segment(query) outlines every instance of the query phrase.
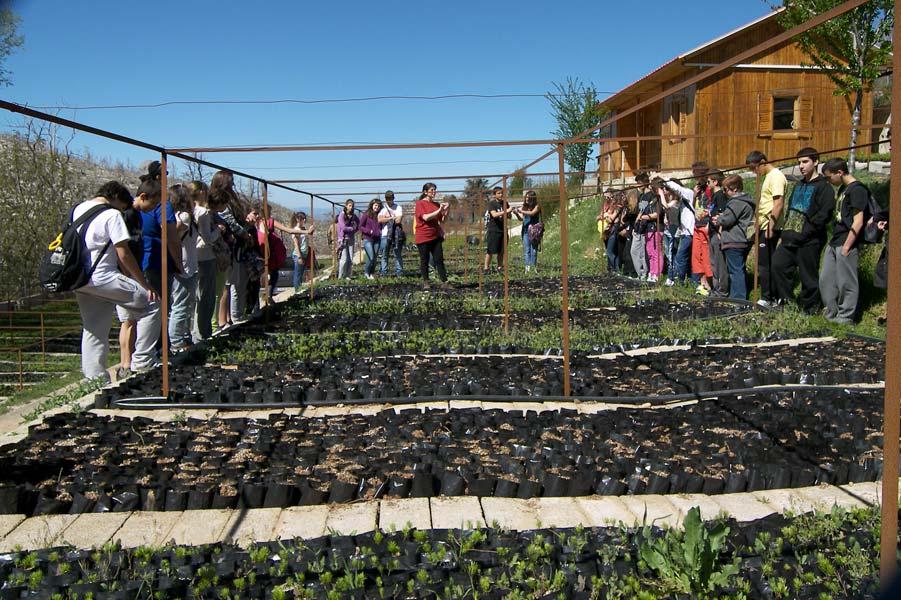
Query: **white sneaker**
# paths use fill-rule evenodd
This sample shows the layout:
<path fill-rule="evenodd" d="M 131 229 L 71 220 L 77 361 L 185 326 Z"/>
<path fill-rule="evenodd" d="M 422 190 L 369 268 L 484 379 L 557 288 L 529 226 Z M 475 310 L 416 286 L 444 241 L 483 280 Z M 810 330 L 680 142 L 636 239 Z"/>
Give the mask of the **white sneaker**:
<path fill-rule="evenodd" d="M 647 281 L 652 283 L 656 283 L 658 280 L 657 276 L 652 274 L 648 276 L 648 280 Z"/>
<path fill-rule="evenodd" d="M 675 283 L 671 278 L 667 278 L 664 284 L 664 285 L 668 287 L 672 287 Z"/>
<path fill-rule="evenodd" d="M 765 308 L 769 308 L 773 305 L 770 302 L 764 299 L 760 299 L 757 301 L 757 305 L 762 307 Z"/>

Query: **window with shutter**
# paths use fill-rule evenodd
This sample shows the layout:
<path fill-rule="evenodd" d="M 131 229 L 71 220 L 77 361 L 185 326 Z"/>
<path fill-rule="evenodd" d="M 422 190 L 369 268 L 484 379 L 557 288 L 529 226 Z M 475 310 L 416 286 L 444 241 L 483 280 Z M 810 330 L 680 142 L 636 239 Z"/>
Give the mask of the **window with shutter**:
<path fill-rule="evenodd" d="M 761 137 L 771 137 L 773 129 L 773 96 L 768 95 L 758 95 L 758 135 Z"/>
<path fill-rule="evenodd" d="M 797 128 L 796 122 L 796 107 L 798 100 L 798 96 L 776 96 L 772 98 L 772 128 L 774 132 L 783 131 L 790 131 Z"/>
<path fill-rule="evenodd" d="M 813 98 L 809 96 L 801 96 L 797 98 L 795 105 L 794 128 L 802 130 L 809 130 L 813 128 Z M 812 131 L 800 131 L 799 137 L 804 138 L 808 138 L 812 137 Z"/>

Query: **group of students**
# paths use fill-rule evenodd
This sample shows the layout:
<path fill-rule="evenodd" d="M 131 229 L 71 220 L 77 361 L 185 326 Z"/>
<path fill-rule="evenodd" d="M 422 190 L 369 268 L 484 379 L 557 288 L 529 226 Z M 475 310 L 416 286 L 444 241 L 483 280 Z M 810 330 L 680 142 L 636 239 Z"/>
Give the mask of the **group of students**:
<path fill-rule="evenodd" d="M 380 271 L 381 275 L 387 275 L 390 257 L 394 256 L 394 274 L 398 276 L 403 274 L 403 263 L 402 254 L 406 238 L 402 223 L 403 215 L 403 208 L 396 203 L 393 191 L 387 190 L 384 195 L 385 199 L 384 203 L 378 198 L 372 199 L 365 210 L 359 216 L 355 211 L 355 202 L 351 199 L 346 200 L 342 211 L 337 215 L 328 232 L 328 242 L 338 259 L 337 277 L 343 279 L 351 279 L 357 232 L 359 232 L 366 257 L 363 276 L 367 279 L 374 279 L 378 260 L 381 259 Z"/>
<path fill-rule="evenodd" d="M 296 287 L 301 283 L 307 259 L 311 259 L 309 237 L 315 229 L 302 212 L 294 213 L 289 226 L 265 214 L 262 206 L 249 203 L 236 192 L 232 173 L 219 170 L 208 185 L 201 181 L 169 186 L 165 224 L 162 215 L 161 163 L 155 161 L 149 165 L 134 195 L 121 182 L 111 181 L 101 186 L 95 197 L 76 206 L 71 213 L 72 222 L 88 215 L 78 229 L 90 254 L 92 268 L 87 284 L 74 290 L 83 322 L 82 351 L 82 371 L 86 378 L 107 378 L 108 340 L 114 311 L 121 322 L 120 336 L 121 358 L 118 377 L 159 365 L 161 329 L 162 255 L 163 226 L 166 230 L 167 285 L 169 292 L 168 338 L 171 348 L 177 352 L 213 335 L 213 330 L 243 320 L 258 307 L 261 285 L 268 285 L 272 294 L 278 281 L 278 270 L 286 260 L 286 246 L 276 232 L 292 235 Z M 269 282 L 265 281 L 264 259 L 268 242 Z"/>
<path fill-rule="evenodd" d="M 748 296 L 747 258 L 755 244 L 760 290 L 759 304 L 765 307 L 793 302 L 812 315 L 823 309 L 826 319 L 841 323 L 852 323 L 857 316 L 859 295 L 858 260 L 865 227 L 881 232 L 887 229 L 887 213 L 878 210 L 866 186 L 854 178 L 845 159 L 833 158 L 820 165 L 818 150 L 805 146 L 796 155 L 800 176 L 786 201 L 788 178 L 759 151 L 750 152 L 745 163 L 751 172 L 762 179 L 758 203 L 745 192 L 742 178 L 738 174 L 728 175 L 699 161 L 691 166 L 695 185 L 690 189 L 674 178 L 668 181 L 639 172 L 634 187 L 626 191 L 607 190 L 601 211 L 596 218 L 605 249 L 608 270 L 627 272 L 649 282 L 657 282 L 666 270 L 665 286 L 690 280 L 699 294 L 746 300 Z M 796 300 L 794 293 L 798 278 L 802 288 Z"/>

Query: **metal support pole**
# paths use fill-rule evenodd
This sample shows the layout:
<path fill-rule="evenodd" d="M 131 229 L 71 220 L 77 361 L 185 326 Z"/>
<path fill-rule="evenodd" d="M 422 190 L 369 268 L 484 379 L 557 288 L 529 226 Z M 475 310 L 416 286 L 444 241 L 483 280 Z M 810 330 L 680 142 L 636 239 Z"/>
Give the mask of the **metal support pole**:
<path fill-rule="evenodd" d="M 754 220 L 755 231 L 754 238 L 755 262 L 753 284 L 753 292 L 758 292 L 760 252 L 760 245 L 759 247 L 760 236 L 759 211 L 761 195 L 761 190 L 763 178 L 757 174 L 756 181 Z"/>
<path fill-rule="evenodd" d="M 308 255 L 310 259 L 310 284 L 309 289 L 311 302 L 314 298 L 315 266 L 315 256 L 312 233 L 309 240 L 309 246 Z M 309 224 L 314 224 L 314 198 L 312 194 L 310 196 L 310 203 Z"/>
<path fill-rule="evenodd" d="M 479 295 L 481 296 L 483 292 L 483 282 L 485 270 L 484 267 L 484 263 L 477 263 L 479 291 Z M 484 215 L 487 209 L 487 197 L 479 200 L 480 215 Z M 484 243 L 486 242 L 485 237 L 486 232 L 484 223 L 481 230 L 483 234 L 479 236 L 481 241 Z M 477 257 L 479 256 L 477 252 Z"/>
<path fill-rule="evenodd" d="M 505 335 L 509 335 L 509 290 L 508 267 L 509 248 L 508 229 L 508 215 L 506 210 L 509 202 L 508 195 L 508 181 L 506 175 L 503 179 L 503 199 L 502 203 L 503 215 L 503 235 L 502 240 L 504 283 L 504 331 Z"/>
<path fill-rule="evenodd" d="M 24 389 L 24 379 L 23 360 L 22 351 L 20 347 L 18 350 L 18 358 L 19 380 L 19 388 L 20 390 Z"/>
<path fill-rule="evenodd" d="M 901 274 L 901 237 L 889 245 L 889 280 L 894 284 L 888 286 L 884 410 L 883 437 L 883 466 L 880 553 L 880 575 L 883 586 L 888 586 L 895 573 L 897 561 L 899 449 L 901 410 L 901 294 L 898 285 Z M 894 173 L 890 181 L 890 197 L 895 200 L 890 204 L 890 220 L 898 226 L 901 220 L 901 175 Z M 892 84 L 892 110 L 901 112 L 901 87 L 893 77 Z M 901 164 L 901 145 L 891 145 L 891 157 L 896 164 Z M 901 31 L 895 26 L 893 34 L 893 44 L 901 44 Z M 893 67 L 901 70 L 901 52 L 893 55 Z M 896 15 L 901 8 L 901 0 L 895 0 Z"/>
<path fill-rule="evenodd" d="M 263 275 L 264 301 L 264 306 L 269 306 L 271 300 L 270 293 L 270 287 L 269 283 L 270 279 L 269 262 L 270 258 L 269 231 L 268 185 L 266 182 L 263 182 L 262 187 L 263 219 L 263 229 L 265 234 L 264 241 L 264 271 Z"/>
<path fill-rule="evenodd" d="M 45 325 L 44 314 L 41 310 L 40 316 L 41 338 L 42 367 L 45 366 L 46 362 Z"/>
<path fill-rule="evenodd" d="M 330 278 L 334 279 L 338 279 L 338 262 L 337 249 L 338 245 L 337 240 L 337 227 L 335 230 L 335 237 L 333 240 L 331 251 L 333 261 L 332 266 L 332 272 Z M 332 211 L 331 220 L 329 227 L 330 228 L 335 225 L 335 221 L 336 217 L 335 212 L 335 205 L 334 202 L 331 206 Z"/>
<path fill-rule="evenodd" d="M 570 342 L 568 276 L 568 251 L 569 247 L 568 236 L 567 192 L 566 188 L 564 166 L 564 144 L 560 143 L 558 147 L 559 179 L 559 201 L 562 273 L 562 295 L 561 299 L 563 336 L 562 342 L 563 350 L 563 396 L 571 396 L 570 377 Z"/>
<path fill-rule="evenodd" d="M 472 213 L 471 207 L 467 207 L 467 209 L 463 211 L 464 219 L 463 245 L 464 245 L 463 251 L 464 259 L 464 279 L 466 280 L 467 284 L 470 283 L 468 265 L 468 239 L 469 223 L 471 219 Z"/>
<path fill-rule="evenodd" d="M 168 194 L 167 171 L 167 154 L 164 150 L 161 154 L 161 240 L 161 295 L 159 300 L 161 304 L 161 314 L 162 382 L 161 396 L 168 398 L 170 388 L 169 371 L 168 311 L 169 307 L 168 292 L 168 233 L 167 214 Z"/>

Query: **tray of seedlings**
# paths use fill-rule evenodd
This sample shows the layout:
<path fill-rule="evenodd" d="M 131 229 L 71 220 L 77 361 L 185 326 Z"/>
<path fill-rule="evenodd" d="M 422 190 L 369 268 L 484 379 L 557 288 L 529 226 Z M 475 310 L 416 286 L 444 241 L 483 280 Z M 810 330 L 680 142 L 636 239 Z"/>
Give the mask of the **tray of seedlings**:
<path fill-rule="evenodd" d="M 777 430 L 775 420 L 759 427 L 713 400 L 664 410 L 628 408 L 583 415 L 574 410 L 535 412 L 471 409 L 382 411 L 374 415 L 351 414 L 318 418 L 275 414 L 263 419 L 236 418 L 158 422 L 143 418 L 112 418 L 88 413 L 53 416 L 30 428 L 25 440 L 0 449 L 0 513 L 34 514 L 251 507 L 276 507 L 369 500 L 383 497 L 476 496 L 516 497 L 688 493 L 716 494 L 878 479 L 883 465 L 874 439 L 881 415 L 877 392 L 856 390 L 819 390 L 743 397 L 739 404 L 791 406 L 799 423 L 823 418 L 822 407 L 834 402 L 827 434 L 798 440 Z M 869 441 L 863 446 L 852 442 L 855 434 Z M 835 451 L 835 439 L 849 439 Z"/>
<path fill-rule="evenodd" d="M 436 329 L 456 330 L 497 329 L 503 326 L 503 312 L 479 313 L 444 308 L 438 303 L 431 312 L 423 312 L 427 307 L 417 307 L 417 311 L 401 305 L 396 312 L 368 312 L 365 306 L 320 306 L 313 303 L 305 313 L 284 316 L 276 327 L 296 333 L 318 333 L 334 331 L 406 331 Z M 752 306 L 724 301 L 711 301 L 693 302 L 666 300 L 649 300 L 630 305 L 572 309 L 569 314 L 570 324 L 575 327 L 594 327 L 615 323 L 628 323 L 633 324 L 654 323 L 664 320 L 674 321 L 695 320 L 735 316 L 754 310 Z M 513 311 L 509 317 L 509 326 L 516 330 L 561 324 L 561 310 Z"/>
<path fill-rule="evenodd" d="M 422 293 L 422 283 L 418 281 L 401 281 L 388 284 L 379 282 L 371 283 L 348 282 L 319 287 L 314 290 L 314 298 L 326 300 L 358 300 L 362 298 L 383 297 L 403 298 L 413 293 Z M 649 287 L 641 282 L 615 275 L 601 275 L 597 276 L 569 276 L 569 290 L 570 294 L 583 293 L 597 293 L 602 291 L 606 294 L 639 291 Z M 539 297 L 551 294 L 560 293 L 562 284 L 560 278 L 536 277 L 524 279 L 512 279 L 507 283 L 510 295 Z M 444 296 L 478 293 L 479 287 L 478 281 L 469 283 L 454 283 L 445 288 L 435 286 L 430 290 L 429 295 Z M 502 297 L 504 286 L 502 278 L 493 277 L 482 282 L 482 294 L 491 297 Z"/>
<path fill-rule="evenodd" d="M 376 531 L 360 534 L 264 542 L 245 547 L 224 543 L 210 545 L 122 548 L 114 543 L 90 550 L 61 547 L 29 552 L 19 551 L 0 556 L 0 597 L 74 597 L 155 599 L 160 598 L 428 598 L 471 598 L 497 599 L 510 597 L 587 599 L 636 596 L 639 589 L 651 598 L 717 597 L 722 598 L 875 598 L 878 593 L 878 508 L 849 512 L 838 510 L 828 515 L 804 514 L 790 519 L 776 514 L 744 524 L 729 520 L 702 523 L 697 509 L 689 510 L 684 520 L 684 532 L 655 526 L 547 529 L 516 532 L 497 529 Z"/>
<path fill-rule="evenodd" d="M 244 409 L 248 405 L 272 404 L 307 405 L 463 398 L 489 399 L 555 398 L 563 395 L 561 356 L 412 355 L 408 356 L 373 356 L 254 362 L 228 366 L 183 366 L 170 372 L 170 403 L 191 405 L 210 404 Z M 571 357 L 571 393 L 578 398 L 666 403 L 675 395 L 705 394 L 775 385 L 833 385 L 882 382 L 884 345 L 860 339 L 849 339 L 792 345 L 766 346 L 696 346 L 683 350 L 653 352 L 637 356 L 621 355 L 603 358 L 577 353 Z M 126 380 L 97 394 L 96 408 L 138 404 L 122 400 L 157 396 L 162 385 L 159 369 Z"/>

